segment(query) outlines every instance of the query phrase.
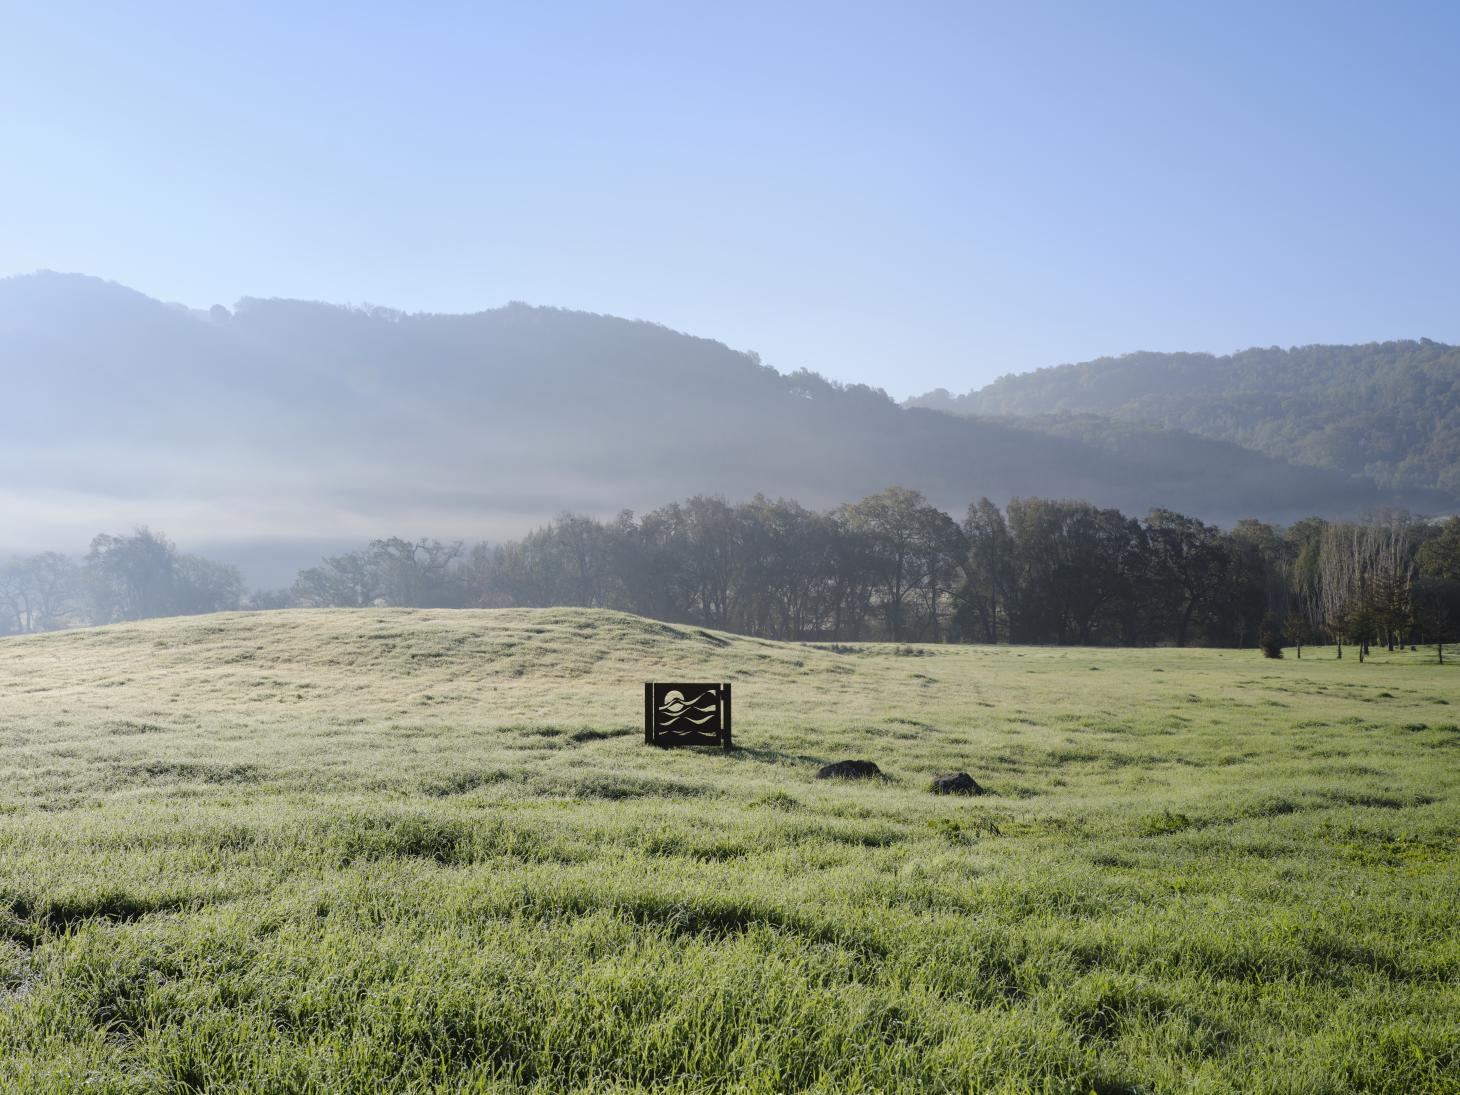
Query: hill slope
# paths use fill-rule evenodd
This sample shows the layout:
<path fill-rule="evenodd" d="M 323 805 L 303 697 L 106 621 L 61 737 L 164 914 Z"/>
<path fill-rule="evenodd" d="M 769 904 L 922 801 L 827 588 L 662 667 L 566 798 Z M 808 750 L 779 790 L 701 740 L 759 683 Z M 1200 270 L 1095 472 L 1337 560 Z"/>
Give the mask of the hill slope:
<path fill-rule="evenodd" d="M 1007 377 L 960 397 L 937 391 L 909 403 L 964 414 L 1014 416 L 1092 413 L 1186 431 L 1237 444 L 1283 460 L 1360 475 L 1387 489 L 1438 489 L 1453 495 L 1460 491 L 1460 348 L 1420 339 L 1355 346 L 1314 345 L 1289 349 L 1252 349 L 1228 356 L 1179 353 L 1136 353 Z"/>
<path fill-rule="evenodd" d="M 1284 520 L 1314 512 L 1345 515 L 1396 498 L 1344 476 L 1172 435 L 1148 451 L 1003 420 L 975 420 L 899 407 L 879 391 L 841 387 L 807 373 L 782 374 L 718 343 L 641 322 L 517 305 L 471 315 L 405 315 L 288 301 L 248 300 L 209 315 L 159 303 L 122 287 L 75 276 L 39 275 L 0 281 L 0 354 L 18 413 L 0 442 L 0 501 L 12 518 L 0 546 L 57 546 L 66 520 L 72 541 L 146 521 L 189 543 L 262 537 L 345 540 L 387 535 L 492 536 L 514 534 L 567 508 L 609 516 L 624 507 L 642 510 L 696 493 L 789 496 L 816 508 L 839 504 L 895 484 L 914 487 L 954 513 L 982 495 L 1077 497 L 1139 513 L 1160 503 L 1224 522 L 1251 515 Z"/>
<path fill-rule="evenodd" d="M 1460 869 L 1456 710 L 1460 671 L 1419 653 L 1262 662 L 1254 652 L 791 645 L 676 627 L 609 612 L 364 610 L 188 617 L 0 641 L 0 1087 L 7 1090 L 630 1091 L 957 1091 L 1314 1090 L 1443 1091 L 1460 1063 L 1460 964 L 1452 916 Z M 657 751 L 639 738 L 642 678 L 732 679 L 741 750 Z M 817 765 L 849 756 L 875 759 L 889 778 L 864 784 L 815 780 Z M 991 794 L 966 800 L 928 794 L 933 771 L 971 771 Z"/>

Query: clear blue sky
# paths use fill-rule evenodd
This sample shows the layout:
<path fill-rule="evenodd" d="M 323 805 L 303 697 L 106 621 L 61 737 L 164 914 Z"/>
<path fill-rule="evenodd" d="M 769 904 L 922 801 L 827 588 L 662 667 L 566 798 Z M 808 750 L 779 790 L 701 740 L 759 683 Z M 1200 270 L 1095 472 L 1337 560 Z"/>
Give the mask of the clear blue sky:
<path fill-rule="evenodd" d="M 478 310 L 514 299 L 647 318 L 761 353 L 769 365 L 878 384 L 898 397 L 939 385 L 962 391 L 1006 372 L 1138 349 L 1200 349 L 1413 337 L 1460 340 L 1460 3 L 1288 4 L 543 3 L 420 5 L 0 3 L 0 275 L 45 268 L 93 273 L 195 307 L 275 295 L 442 311 Z"/>

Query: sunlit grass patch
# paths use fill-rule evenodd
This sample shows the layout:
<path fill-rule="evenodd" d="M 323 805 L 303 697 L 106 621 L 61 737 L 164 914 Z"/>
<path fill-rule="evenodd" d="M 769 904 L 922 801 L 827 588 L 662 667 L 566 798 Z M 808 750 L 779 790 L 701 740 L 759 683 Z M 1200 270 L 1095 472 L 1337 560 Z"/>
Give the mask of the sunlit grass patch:
<path fill-rule="evenodd" d="M 247 615 L 155 622 L 0 642 L 0 1089 L 27 1091 L 554 1091 L 1460 1092 L 1460 941 L 1453 924 L 1460 893 L 1460 731 L 1434 714 L 1460 695 L 1452 669 L 1379 654 L 1363 666 L 1306 649 L 1304 660 L 1264 665 L 1256 652 L 778 644 L 607 613 L 570 610 L 451 612 L 368 610 Z M 645 748 L 638 726 L 646 678 L 735 681 L 737 751 Z M 888 778 L 852 784 L 814 779 L 824 763 L 871 758 Z M 967 770 L 993 794 L 969 799 L 929 793 L 932 773 Z"/>

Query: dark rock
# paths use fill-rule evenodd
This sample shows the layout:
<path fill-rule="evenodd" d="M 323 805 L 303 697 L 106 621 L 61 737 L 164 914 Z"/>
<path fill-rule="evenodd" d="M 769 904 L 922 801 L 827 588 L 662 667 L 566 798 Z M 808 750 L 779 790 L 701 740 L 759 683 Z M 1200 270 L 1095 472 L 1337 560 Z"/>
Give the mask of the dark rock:
<path fill-rule="evenodd" d="M 865 760 L 843 760 L 826 765 L 818 771 L 816 779 L 859 779 L 878 778 L 882 776 L 880 768 L 873 762 Z"/>
<path fill-rule="evenodd" d="M 930 789 L 933 793 L 938 794 L 980 795 L 987 792 L 966 772 L 938 774 L 933 778 Z"/>

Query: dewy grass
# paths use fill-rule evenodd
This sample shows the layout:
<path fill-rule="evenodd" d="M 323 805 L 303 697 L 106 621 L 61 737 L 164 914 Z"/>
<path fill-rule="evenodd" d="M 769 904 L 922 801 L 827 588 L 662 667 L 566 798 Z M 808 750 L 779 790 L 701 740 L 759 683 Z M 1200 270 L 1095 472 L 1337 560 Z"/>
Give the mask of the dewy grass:
<path fill-rule="evenodd" d="M 523 1091 L 1460 1092 L 1460 735 L 1449 712 L 1460 699 L 1460 671 L 1421 653 L 1264 662 L 1258 652 L 784 645 L 582 610 L 421 612 L 365 610 L 241 615 L 161 621 L 0 641 L 0 1089 L 19 1091 Z M 653 751 L 639 739 L 643 679 L 733 680 L 737 751 Z M 849 756 L 875 760 L 890 779 L 870 784 L 816 781 L 819 765 Z M 969 770 L 992 794 L 968 799 L 928 793 L 934 772 Z"/>

